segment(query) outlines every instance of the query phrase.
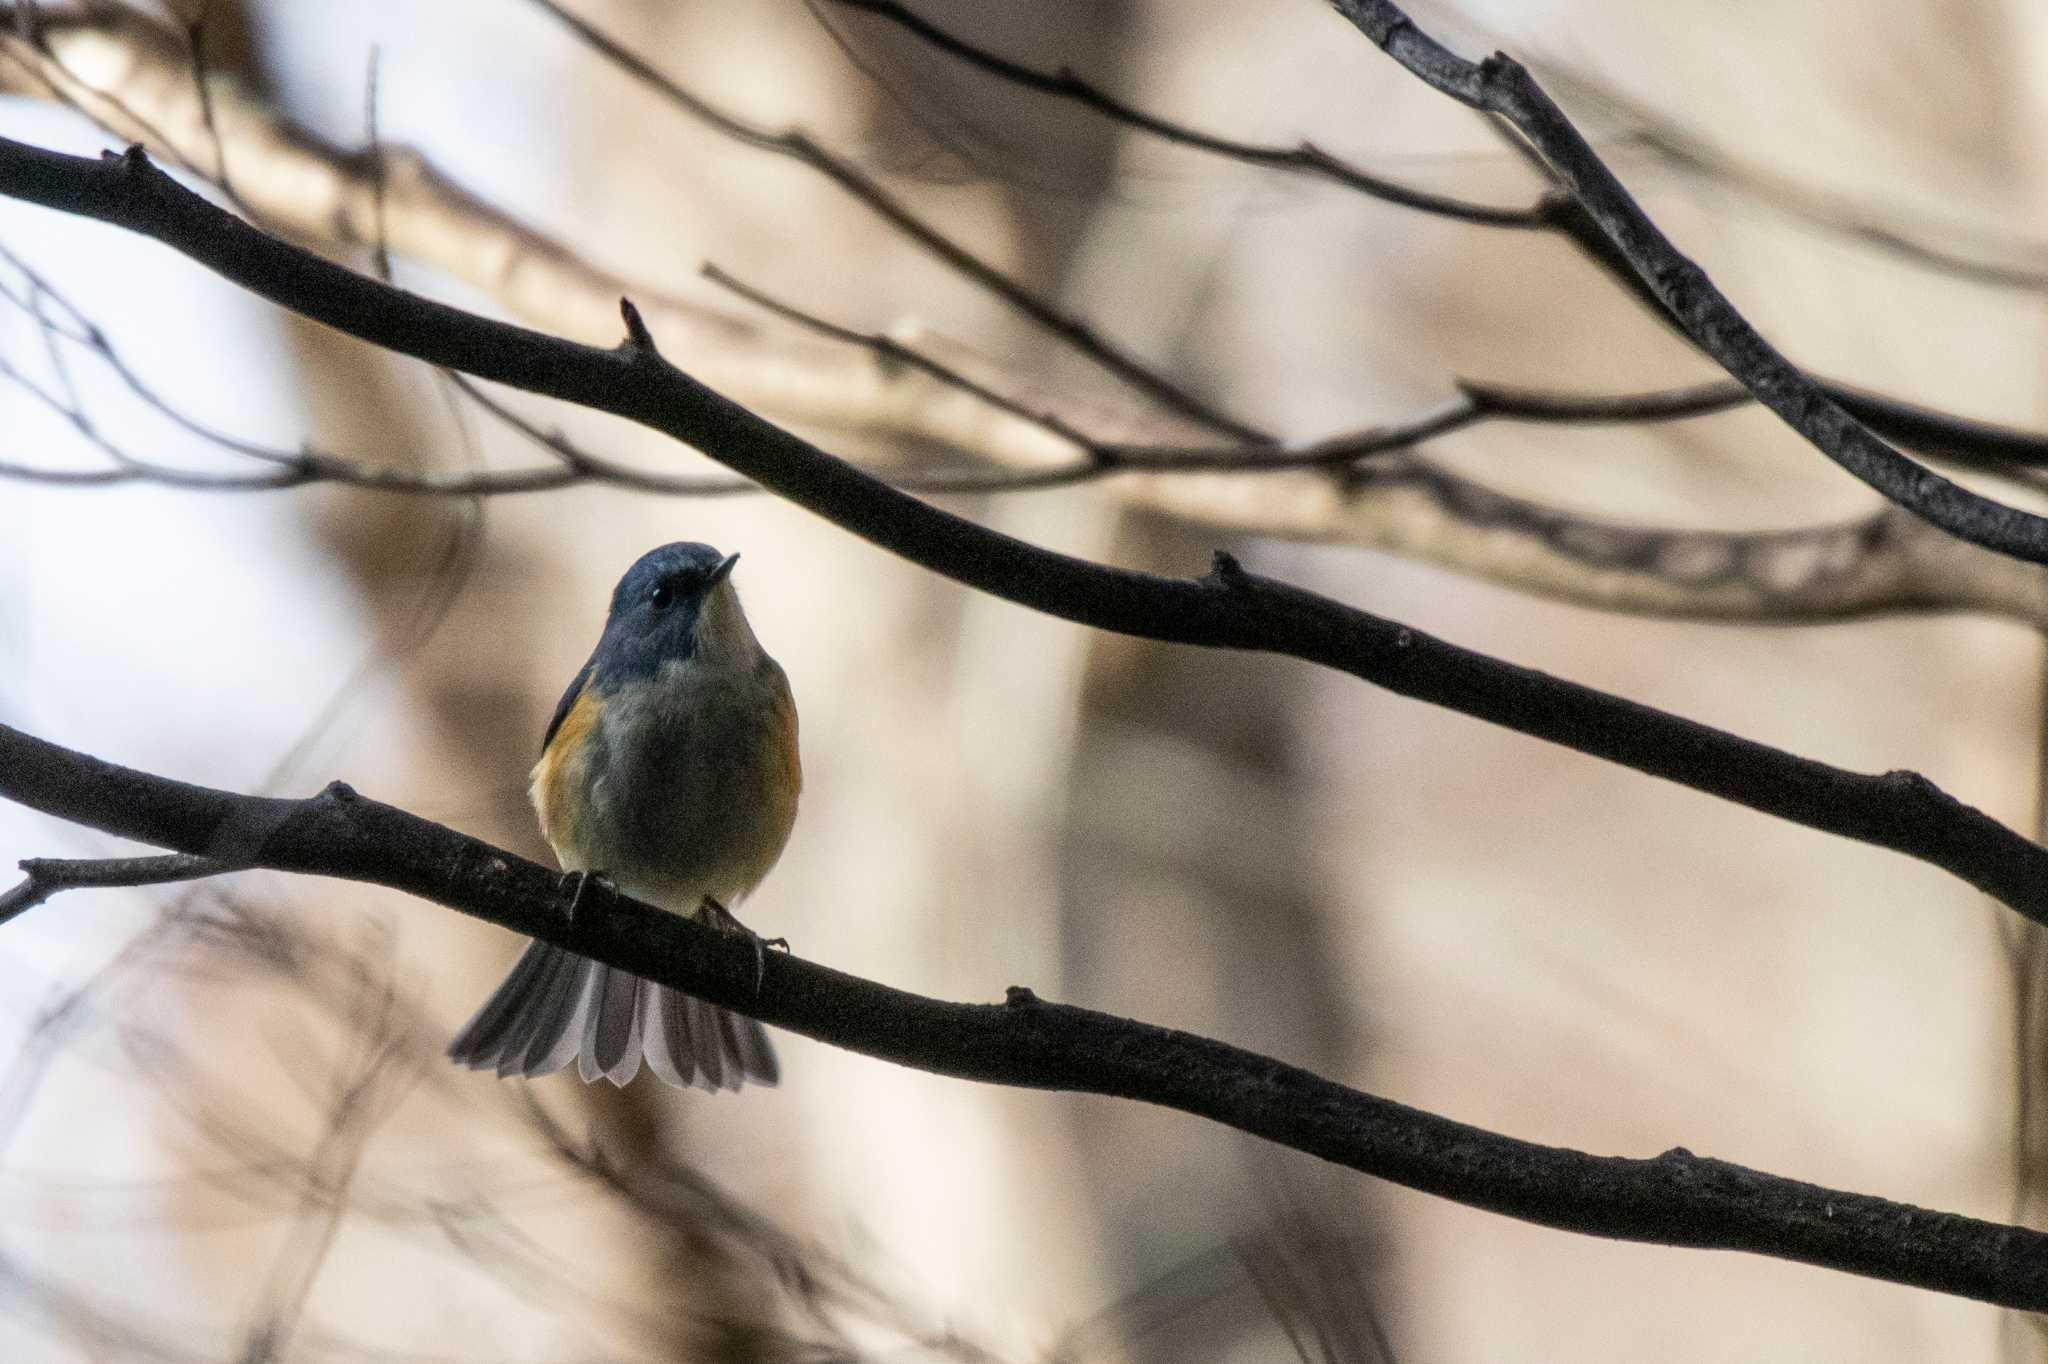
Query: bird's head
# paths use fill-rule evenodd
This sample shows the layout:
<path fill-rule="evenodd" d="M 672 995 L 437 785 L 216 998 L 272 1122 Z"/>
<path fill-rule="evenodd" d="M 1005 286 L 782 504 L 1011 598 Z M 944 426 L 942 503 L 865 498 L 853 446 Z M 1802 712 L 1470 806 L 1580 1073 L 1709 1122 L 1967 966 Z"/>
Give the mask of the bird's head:
<path fill-rule="evenodd" d="M 649 551 L 628 569 L 615 589 L 599 653 L 602 670 L 616 679 L 653 674 L 665 663 L 690 659 L 709 665 L 751 662 L 759 650 L 729 578 L 740 555 L 721 556 L 717 550 L 701 543 L 677 542 Z"/>

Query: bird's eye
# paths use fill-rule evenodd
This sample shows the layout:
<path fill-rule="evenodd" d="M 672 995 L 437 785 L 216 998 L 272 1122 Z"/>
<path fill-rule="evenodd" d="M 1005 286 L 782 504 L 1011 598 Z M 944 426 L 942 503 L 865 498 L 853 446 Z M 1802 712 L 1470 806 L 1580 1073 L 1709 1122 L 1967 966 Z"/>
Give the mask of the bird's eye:
<path fill-rule="evenodd" d="M 652 591 L 649 599 L 653 607 L 658 610 L 664 610 L 672 604 L 673 598 L 673 591 L 666 583 L 656 586 Z"/>

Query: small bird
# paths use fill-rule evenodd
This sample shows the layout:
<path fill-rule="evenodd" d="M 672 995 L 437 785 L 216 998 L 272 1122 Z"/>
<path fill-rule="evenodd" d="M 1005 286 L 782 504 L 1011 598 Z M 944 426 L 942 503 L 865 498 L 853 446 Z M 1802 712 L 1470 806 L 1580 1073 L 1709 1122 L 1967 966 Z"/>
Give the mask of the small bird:
<path fill-rule="evenodd" d="M 738 558 L 697 543 L 672 543 L 644 554 L 617 583 L 601 639 L 559 701 L 529 788 L 542 830 L 566 872 L 607 878 L 626 894 L 743 933 L 728 911 L 767 876 L 791 834 L 801 785 L 796 713 L 785 673 L 756 640 L 729 577 Z M 664 1082 L 715 1089 L 777 1083 L 777 1058 L 760 1023 L 537 940 L 447 1049 L 457 1063 L 506 1075 L 547 1075 L 576 1061 L 586 1083 L 604 1077 L 623 1087 L 645 1063 Z"/>

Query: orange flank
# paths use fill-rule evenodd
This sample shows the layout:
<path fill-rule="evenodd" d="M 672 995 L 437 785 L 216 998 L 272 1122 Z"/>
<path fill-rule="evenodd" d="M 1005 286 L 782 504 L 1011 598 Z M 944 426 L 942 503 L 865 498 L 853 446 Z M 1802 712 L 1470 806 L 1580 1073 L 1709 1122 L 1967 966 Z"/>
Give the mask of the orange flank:
<path fill-rule="evenodd" d="M 532 792 L 543 833 L 559 853 L 571 839 L 571 830 L 585 816 L 579 799 L 584 780 L 580 772 L 587 742 L 605 707 L 595 688 L 585 684 L 545 748 L 533 772 Z"/>
<path fill-rule="evenodd" d="M 799 749 L 798 720 L 790 691 L 784 686 L 775 697 L 778 745 L 784 766 L 785 787 L 792 804 L 801 791 L 802 779 Z"/>

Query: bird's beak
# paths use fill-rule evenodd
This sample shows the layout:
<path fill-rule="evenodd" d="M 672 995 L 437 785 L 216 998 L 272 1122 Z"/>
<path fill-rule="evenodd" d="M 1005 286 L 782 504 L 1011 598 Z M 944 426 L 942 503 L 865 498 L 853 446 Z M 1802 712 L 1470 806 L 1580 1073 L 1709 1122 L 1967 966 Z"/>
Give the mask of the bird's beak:
<path fill-rule="evenodd" d="M 705 585 L 705 590 L 709 591 L 727 578 L 740 558 L 740 554 L 736 552 L 727 556 L 714 567 Z"/>

